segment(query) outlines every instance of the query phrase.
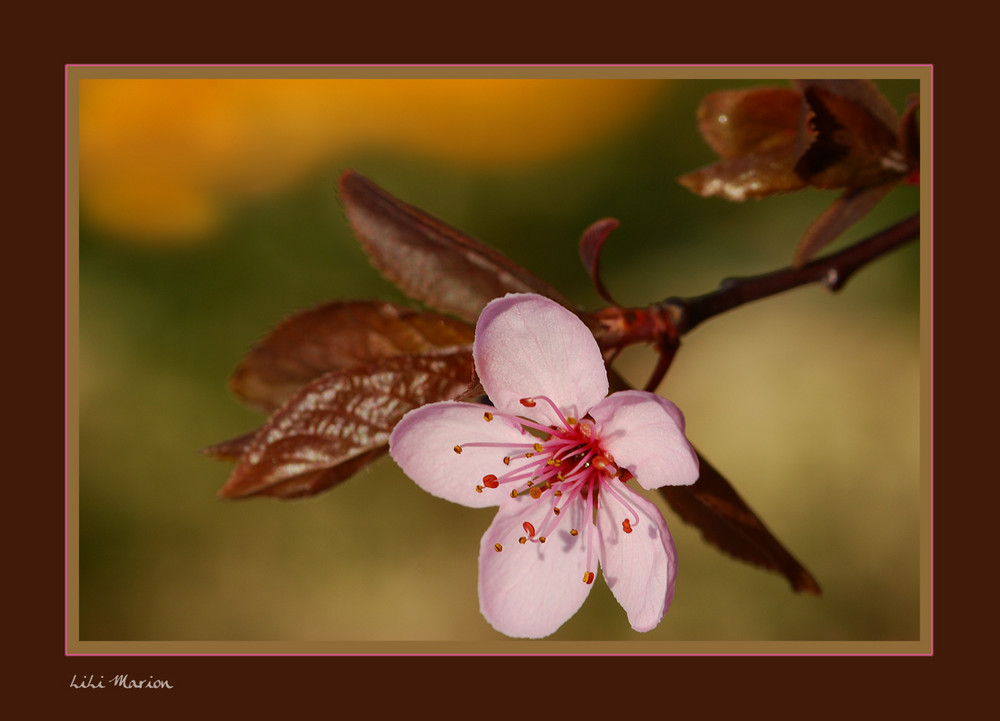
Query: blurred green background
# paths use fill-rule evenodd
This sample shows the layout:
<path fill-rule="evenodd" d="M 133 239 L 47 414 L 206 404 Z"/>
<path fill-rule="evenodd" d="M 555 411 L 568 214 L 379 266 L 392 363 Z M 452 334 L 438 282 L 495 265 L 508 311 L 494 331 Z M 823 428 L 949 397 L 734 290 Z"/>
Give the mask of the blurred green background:
<path fill-rule="evenodd" d="M 604 249 L 604 280 L 619 302 L 633 306 L 713 290 L 724 277 L 759 273 L 788 265 L 798 237 L 837 192 L 809 191 L 741 204 L 695 197 L 674 178 L 716 159 L 697 133 L 694 113 L 703 94 L 714 89 L 781 83 L 761 80 L 553 81 L 525 90 L 514 84 L 451 84 L 428 93 L 406 82 L 368 81 L 363 88 L 301 82 L 286 96 L 267 80 L 241 94 L 220 81 L 208 89 L 159 80 L 82 80 L 80 91 L 79 385 L 79 524 L 79 640 L 84 641 L 483 641 L 503 639 L 479 615 L 476 588 L 478 541 L 493 513 L 451 505 L 419 490 L 386 457 L 334 490 L 313 499 L 221 501 L 216 495 L 233 466 L 203 457 L 198 449 L 252 429 L 264 419 L 228 394 L 225 380 L 248 348 L 284 315 L 328 300 L 350 298 L 406 299 L 372 269 L 352 236 L 336 197 L 336 179 L 344 168 L 356 168 L 392 193 L 502 250 L 588 308 L 601 306 L 577 257 L 578 235 L 595 219 L 613 215 L 622 223 Z M 779 539 L 819 580 L 822 598 L 794 594 L 782 578 L 732 560 L 707 545 L 659 500 L 678 546 L 680 569 L 674 606 L 657 629 L 635 634 L 603 582 L 553 640 L 810 641 L 916 640 L 920 631 L 920 248 L 915 243 L 865 268 L 838 296 L 811 286 L 716 317 L 687 337 L 660 392 L 684 409 L 692 442 L 724 473 Z M 916 188 L 898 188 L 836 248 L 903 218 L 920 206 Z M 650 351 L 627 351 L 617 367 L 640 385 L 653 365 Z M 898 80 L 878 82 L 898 111 L 919 82 Z"/>

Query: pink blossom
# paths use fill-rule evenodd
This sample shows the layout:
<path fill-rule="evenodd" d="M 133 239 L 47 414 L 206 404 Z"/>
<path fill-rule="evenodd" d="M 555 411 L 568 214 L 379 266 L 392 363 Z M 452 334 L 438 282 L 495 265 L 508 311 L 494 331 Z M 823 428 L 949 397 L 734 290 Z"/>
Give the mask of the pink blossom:
<path fill-rule="evenodd" d="M 698 477 L 698 457 L 684 435 L 684 417 L 673 403 L 651 393 L 630 390 L 607 395 L 609 383 L 602 355 L 590 331 L 573 313 L 551 300 L 532 294 L 511 294 L 487 304 L 477 323 L 473 354 L 477 373 L 493 406 L 449 401 L 431 404 L 411 411 L 398 423 L 390 438 L 390 454 L 407 475 L 425 490 L 444 499 L 473 507 L 499 506 L 497 514 L 480 542 L 479 595 L 482 614 L 497 630 L 509 636 L 537 638 L 552 634 L 582 606 L 600 567 L 607 584 L 637 631 L 649 631 L 661 621 L 673 597 L 677 565 L 674 543 L 658 507 L 627 485 L 632 478 L 646 490 L 669 484 L 692 484 Z"/>

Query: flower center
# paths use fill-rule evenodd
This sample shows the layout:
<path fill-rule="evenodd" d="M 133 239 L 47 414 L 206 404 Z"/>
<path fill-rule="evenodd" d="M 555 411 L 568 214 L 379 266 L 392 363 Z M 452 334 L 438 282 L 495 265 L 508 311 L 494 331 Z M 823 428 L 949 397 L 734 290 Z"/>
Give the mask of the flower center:
<path fill-rule="evenodd" d="M 598 504 L 601 494 L 613 495 L 631 515 L 622 520 L 622 532 L 631 533 L 639 516 L 613 482 L 616 478 L 625 484 L 633 475 L 626 469 L 620 469 L 601 445 L 599 430 L 590 416 L 579 419 L 564 415 L 551 399 L 543 396 L 521 398 L 521 405 L 529 409 L 542 402 L 550 406 L 559 420 L 559 424 L 545 426 L 533 420 L 496 411 L 484 411 L 483 418 L 488 424 L 498 418 L 521 427 L 522 433 L 531 438 L 523 443 L 464 443 L 454 447 L 455 453 L 461 453 L 463 448 L 480 447 L 496 448 L 498 453 L 497 469 L 499 474 L 491 473 L 476 481 L 476 491 L 481 493 L 508 487 L 510 498 L 529 496 L 532 501 L 549 505 L 549 511 L 539 529 L 526 519 L 522 525 L 525 535 L 518 539 L 519 544 L 544 543 L 568 516 L 583 517 L 583 528 L 570 528 L 569 533 L 575 537 L 581 535 L 587 551 L 586 571 L 582 580 L 589 585 L 594 581 L 596 569 L 595 548 Z M 583 504 L 583 514 L 563 513 L 574 504 Z M 498 543 L 495 550 L 503 551 Z"/>

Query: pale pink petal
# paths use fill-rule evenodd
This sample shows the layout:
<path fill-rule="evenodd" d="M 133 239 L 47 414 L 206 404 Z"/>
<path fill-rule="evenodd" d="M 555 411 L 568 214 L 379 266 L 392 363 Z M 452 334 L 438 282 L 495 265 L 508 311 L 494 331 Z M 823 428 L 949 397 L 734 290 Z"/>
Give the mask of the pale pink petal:
<path fill-rule="evenodd" d="M 537 502 L 526 495 L 502 504 L 493 522 L 481 540 L 479 563 L 479 592 L 481 612 L 495 629 L 511 637 L 538 638 L 552 634 L 580 608 L 592 587 L 583 581 L 587 558 L 585 535 L 589 536 L 589 542 L 595 542 L 594 533 L 572 536 L 570 528 L 582 528 L 584 503 L 571 504 L 558 516 L 559 525 L 548 534 L 545 543 L 519 543 L 518 539 L 526 534 L 522 522 L 529 521 L 541 536 L 545 524 L 553 520 L 551 494 L 544 494 Z M 596 566 L 596 548 L 591 552 Z M 501 544 L 502 551 L 496 551 L 496 544 Z"/>
<path fill-rule="evenodd" d="M 591 409 L 590 413 L 597 423 L 602 447 L 611 454 L 617 465 L 629 469 L 643 488 L 652 489 L 667 485 L 689 485 L 697 480 L 699 473 L 698 456 L 684 434 L 684 419 L 679 409 L 671 402 L 657 395 L 641 391 L 621 391 L 613 394 Z"/>
<path fill-rule="evenodd" d="M 534 408 L 526 409 L 518 402 L 526 396 L 546 396 L 553 400 L 565 415 L 580 417 L 608 394 L 608 380 L 602 356 L 591 332 L 575 314 L 552 300 L 533 294 L 510 294 L 502 298 L 491 301 L 482 312 L 477 325 L 473 352 L 477 373 L 492 402 L 500 409 L 512 414 L 524 415 L 547 424 L 558 424 L 558 418 L 547 404 L 540 402 Z"/>
<path fill-rule="evenodd" d="M 529 444 L 535 440 L 498 416 L 488 423 L 483 414 L 496 410 L 488 406 L 450 401 L 445 401 L 420 407 L 409 412 L 398 422 L 389 439 L 390 455 L 407 475 L 426 491 L 450 501 L 473 507 L 497 506 L 504 491 L 500 489 L 487 489 L 480 493 L 475 490 L 487 473 L 500 476 L 508 470 L 502 460 L 516 446 Z M 500 443 L 500 447 L 464 447 L 460 455 L 454 451 L 454 446 L 476 442 Z"/>
<path fill-rule="evenodd" d="M 605 488 L 601 494 L 598 515 L 601 543 L 601 566 L 605 580 L 615 597 L 627 613 L 629 623 L 635 631 L 646 632 L 657 626 L 665 614 L 673 598 L 677 567 L 676 552 L 672 538 L 660 512 L 656 506 L 622 484 L 616 483 L 613 494 Z M 623 522 L 628 518 L 632 530 L 627 534 L 623 529 Z"/>

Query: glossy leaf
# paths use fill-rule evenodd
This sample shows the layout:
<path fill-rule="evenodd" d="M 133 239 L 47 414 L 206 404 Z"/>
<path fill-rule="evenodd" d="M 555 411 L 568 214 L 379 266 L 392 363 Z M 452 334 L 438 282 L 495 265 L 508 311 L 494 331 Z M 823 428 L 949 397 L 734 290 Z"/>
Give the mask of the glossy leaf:
<path fill-rule="evenodd" d="M 373 301 L 345 301 L 330 303 L 295 314 L 280 323 L 248 353 L 230 379 L 230 388 L 246 402 L 267 412 L 275 410 L 288 400 L 302 385 L 327 372 L 348 370 L 402 354 L 417 354 L 435 350 L 449 350 L 471 345 L 474 333 L 471 325 L 439 314 L 415 310 L 387 302 Z"/>
<path fill-rule="evenodd" d="M 722 157 L 720 161 L 678 178 L 679 182 L 701 196 L 719 196 L 735 202 L 810 187 L 845 191 L 808 229 L 798 245 L 793 262 L 798 267 L 867 214 L 899 182 L 915 182 L 919 177 L 918 135 L 913 102 L 901 120 L 873 81 L 857 79 L 795 80 L 791 89 L 768 87 L 708 94 L 699 108 L 699 128 L 707 143 Z"/>
<path fill-rule="evenodd" d="M 260 428 L 248 433 L 214 444 L 202 449 L 202 453 L 218 460 L 231 461 L 237 461 L 250 447 Z"/>
<path fill-rule="evenodd" d="M 663 486 L 659 490 L 671 509 L 685 522 L 699 529 L 705 541 L 732 557 L 783 575 L 796 591 L 820 594 L 820 588 L 809 572 L 791 555 L 744 501 L 721 473 L 696 449 L 699 460 L 699 478 L 694 484 L 687 486 Z M 632 388 L 618 373 L 609 370 L 609 382 L 613 392 Z"/>
<path fill-rule="evenodd" d="M 498 252 L 424 212 L 392 196 L 355 171 L 346 171 L 340 178 L 341 197 L 349 222 L 375 268 L 410 297 L 430 307 L 474 323 L 483 307 L 491 300 L 511 292 L 531 292 L 543 295 L 568 305 L 568 301 L 550 285 Z"/>
<path fill-rule="evenodd" d="M 721 197 L 729 201 L 738 202 L 749 199 L 759 199 L 779 193 L 799 190 L 807 185 L 795 172 L 792 161 L 794 154 L 790 148 L 780 148 L 768 153 L 761 153 L 729 159 L 678 177 L 678 182 L 702 197 Z"/>
<path fill-rule="evenodd" d="M 895 129 L 898 123 L 896 111 L 875 83 L 871 80 L 854 78 L 856 79 L 812 79 L 796 80 L 792 82 L 793 87 L 804 93 L 811 89 L 821 91 L 827 96 L 837 96 L 858 110 L 867 113 L 874 122 L 888 129 Z"/>
<path fill-rule="evenodd" d="M 408 411 L 421 405 L 458 396 L 468 388 L 472 379 L 471 347 L 456 350 L 392 357 L 367 367 L 324 375 L 306 385 L 275 413 L 244 448 L 240 461 L 220 493 L 222 497 L 233 498 L 261 495 L 289 498 L 316 494 L 345 479 L 385 452 L 389 435 L 397 422 Z"/>
<path fill-rule="evenodd" d="M 784 547 L 764 525 L 757 516 L 719 472 L 699 453 L 700 473 L 698 481 L 691 486 L 665 486 L 658 489 L 670 506 L 684 521 L 698 528 L 706 541 L 738 559 L 781 574 L 788 580 L 794 590 L 820 595 L 820 587 L 813 577 Z"/>
<path fill-rule="evenodd" d="M 698 127 L 705 140 L 723 160 L 678 178 L 681 184 L 703 197 L 719 196 L 735 202 L 805 188 L 805 181 L 795 171 L 795 163 L 813 139 L 804 126 L 806 110 L 801 93 L 791 88 L 766 87 L 732 91 L 719 91 L 706 95 L 698 109 Z"/>
<path fill-rule="evenodd" d="M 731 91 L 717 91 L 706 95 L 698 109 L 698 127 L 708 145 L 722 158 L 731 158 L 750 154 L 770 152 L 776 148 L 790 147 L 795 144 L 801 122 L 803 103 L 801 93 L 791 88 L 765 87 Z"/>
<path fill-rule="evenodd" d="M 809 122 L 817 136 L 795 164 L 795 171 L 811 186 L 830 189 L 868 187 L 900 179 L 909 169 L 899 149 L 896 134 L 897 118 L 887 102 L 879 102 L 871 96 L 884 100 L 871 84 L 855 80 L 848 86 L 853 92 L 844 96 L 844 83 L 835 84 L 810 82 L 803 85 L 803 94 L 811 113 Z"/>

